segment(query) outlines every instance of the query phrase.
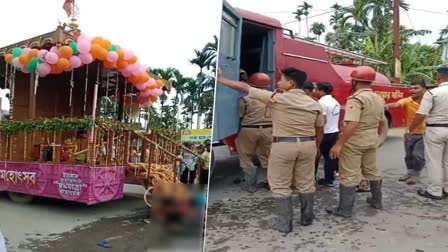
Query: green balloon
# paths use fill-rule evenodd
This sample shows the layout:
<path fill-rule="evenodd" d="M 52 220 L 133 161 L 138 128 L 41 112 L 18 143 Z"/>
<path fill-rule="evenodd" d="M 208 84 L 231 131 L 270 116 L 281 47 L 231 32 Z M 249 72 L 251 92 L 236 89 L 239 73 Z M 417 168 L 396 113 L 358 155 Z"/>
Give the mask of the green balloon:
<path fill-rule="evenodd" d="M 40 60 L 38 59 L 40 58 L 34 57 L 30 60 L 30 61 L 28 65 L 27 64 L 26 69 L 30 72 L 34 72 L 36 71 Z"/>
<path fill-rule="evenodd" d="M 117 51 L 117 46 L 115 45 L 111 45 L 111 47 L 107 50 L 110 51 Z"/>
<path fill-rule="evenodd" d="M 17 47 L 13 49 L 12 52 L 13 56 L 15 57 L 19 57 L 22 53 L 22 49 L 23 48 Z"/>
<path fill-rule="evenodd" d="M 77 43 L 72 41 L 72 42 L 68 45 L 72 48 L 73 52 L 74 55 L 78 55 L 79 53 L 78 49 L 77 48 Z"/>

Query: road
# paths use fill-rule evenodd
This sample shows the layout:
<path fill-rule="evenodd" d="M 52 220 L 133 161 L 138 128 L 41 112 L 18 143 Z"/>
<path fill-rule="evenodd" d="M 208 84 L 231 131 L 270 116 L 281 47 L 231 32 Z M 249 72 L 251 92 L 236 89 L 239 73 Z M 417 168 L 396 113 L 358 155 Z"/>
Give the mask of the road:
<path fill-rule="evenodd" d="M 351 251 L 374 252 L 415 252 L 448 252 L 448 199 L 438 202 L 420 197 L 415 193 L 418 185 L 408 186 L 397 181 L 404 171 L 402 138 L 403 130 L 393 129 L 378 155 L 378 164 L 382 168 L 384 176 L 383 201 L 385 209 L 380 211 L 369 208 L 364 200 L 370 193 L 358 193 L 355 209 L 355 217 L 349 221 L 327 215 L 323 208 L 337 203 L 337 189 L 319 189 L 315 206 L 316 220 L 312 226 L 305 227 L 298 225 L 299 215 L 299 205 L 296 197 L 294 203 L 295 209 L 294 230 L 292 234 L 284 235 L 269 229 L 267 224 L 272 206 L 269 191 L 257 192 L 252 195 L 242 192 L 240 188 L 231 185 L 236 171 L 235 166 L 235 159 L 229 162 L 222 162 L 218 164 L 215 177 L 211 182 L 207 223 L 206 251 L 211 252 L 240 251 L 285 251 L 342 252 Z M 427 178 L 424 171 L 422 182 Z"/>
<path fill-rule="evenodd" d="M 8 252 L 98 252 L 103 251 L 120 252 L 124 251 L 131 252 L 156 251 L 202 251 L 202 240 L 197 232 L 192 232 L 188 235 L 174 235 L 159 225 L 152 222 L 148 224 L 143 220 L 149 217 L 149 209 L 142 198 L 143 188 L 126 184 L 125 191 L 127 196 L 123 199 L 91 206 L 59 200 L 47 199 L 40 199 L 27 205 L 13 203 L 2 193 L 0 197 L 0 229 L 6 239 Z M 98 247 L 97 243 L 103 240 L 108 240 L 113 247 L 109 248 Z"/>

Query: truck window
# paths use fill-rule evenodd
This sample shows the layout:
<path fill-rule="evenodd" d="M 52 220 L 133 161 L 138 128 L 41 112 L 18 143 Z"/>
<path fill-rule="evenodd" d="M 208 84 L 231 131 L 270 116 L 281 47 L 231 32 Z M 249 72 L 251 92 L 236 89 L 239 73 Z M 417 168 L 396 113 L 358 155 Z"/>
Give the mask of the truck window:
<path fill-rule="evenodd" d="M 237 52 L 236 48 L 236 44 L 237 38 L 236 40 L 237 30 L 237 24 L 233 21 L 231 20 L 235 19 L 231 17 L 228 13 L 224 12 L 223 11 L 223 16 L 221 24 L 221 35 L 220 33 L 221 38 L 221 42 L 219 50 L 224 53 L 227 57 L 237 58 L 236 52 Z"/>

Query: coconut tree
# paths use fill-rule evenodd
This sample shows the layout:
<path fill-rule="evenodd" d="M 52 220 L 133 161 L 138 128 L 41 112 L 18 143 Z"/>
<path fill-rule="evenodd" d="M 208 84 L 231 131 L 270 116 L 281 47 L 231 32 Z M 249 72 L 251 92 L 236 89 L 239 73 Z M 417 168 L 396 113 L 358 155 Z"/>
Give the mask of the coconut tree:
<path fill-rule="evenodd" d="M 301 37 L 301 25 L 302 17 L 304 14 L 303 9 L 299 7 L 298 7 L 296 11 L 291 14 L 294 14 L 295 15 L 295 19 L 298 21 L 299 25 L 299 37 Z"/>
<path fill-rule="evenodd" d="M 318 43 L 319 41 L 320 43 L 320 36 L 324 33 L 326 29 L 324 24 L 320 22 L 313 22 L 311 26 L 310 31 L 317 36 Z"/>
<path fill-rule="evenodd" d="M 306 25 L 307 33 L 307 37 L 309 37 L 309 32 L 308 17 L 310 13 L 310 10 L 314 7 L 308 3 L 304 1 L 300 6 L 299 4 L 299 8 L 301 8 L 303 12 L 304 17 L 305 15 Z"/>
<path fill-rule="evenodd" d="M 166 80 L 172 80 L 173 78 L 173 71 L 176 69 L 172 68 L 163 69 L 157 68 L 156 68 L 154 69 L 150 69 L 150 72 L 156 75 L 160 78 Z M 165 93 L 164 93 L 160 96 L 161 107 L 161 111 L 162 111 L 161 115 L 163 118 L 163 109 L 165 104 L 167 100 L 167 97 Z"/>

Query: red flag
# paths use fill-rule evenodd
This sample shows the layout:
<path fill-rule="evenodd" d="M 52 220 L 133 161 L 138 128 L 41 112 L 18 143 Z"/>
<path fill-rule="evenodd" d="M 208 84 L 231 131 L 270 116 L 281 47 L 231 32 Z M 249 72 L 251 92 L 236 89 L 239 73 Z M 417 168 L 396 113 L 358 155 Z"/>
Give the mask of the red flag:
<path fill-rule="evenodd" d="M 72 13 L 72 7 L 74 0 L 65 0 L 64 5 L 63 3 L 63 8 L 65 11 L 68 17 L 70 17 Z"/>

